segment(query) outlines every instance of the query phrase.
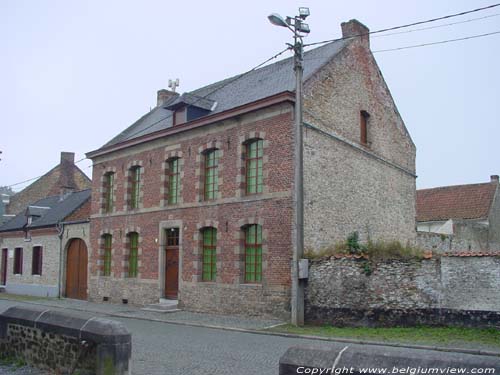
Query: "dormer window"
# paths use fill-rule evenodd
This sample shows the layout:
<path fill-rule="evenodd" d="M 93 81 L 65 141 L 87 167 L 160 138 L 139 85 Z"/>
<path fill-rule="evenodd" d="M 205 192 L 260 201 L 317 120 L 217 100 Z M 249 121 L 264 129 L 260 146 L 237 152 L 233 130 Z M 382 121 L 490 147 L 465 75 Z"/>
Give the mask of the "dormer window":
<path fill-rule="evenodd" d="M 215 101 L 187 93 L 184 93 L 171 103 L 164 107 L 165 108 L 173 112 L 173 121 L 172 119 L 173 126 L 181 125 L 182 124 L 210 114 L 215 109 L 217 104 Z"/>

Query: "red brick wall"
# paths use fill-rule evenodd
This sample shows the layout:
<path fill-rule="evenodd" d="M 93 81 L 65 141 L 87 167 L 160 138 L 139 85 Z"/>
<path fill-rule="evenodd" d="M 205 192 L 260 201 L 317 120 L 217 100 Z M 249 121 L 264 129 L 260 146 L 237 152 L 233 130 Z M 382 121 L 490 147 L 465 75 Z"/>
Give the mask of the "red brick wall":
<path fill-rule="evenodd" d="M 135 230 L 140 234 L 139 253 L 139 276 L 137 280 L 126 280 L 127 288 L 142 288 L 140 284 L 157 279 L 150 296 L 138 295 L 134 301 L 133 291 L 120 291 L 128 296 L 130 303 L 140 303 L 153 302 L 161 296 L 162 275 L 158 265 L 162 259 L 160 222 L 168 220 L 182 220 L 181 234 L 182 280 L 180 287 L 180 301 L 186 308 L 232 312 L 240 312 L 239 306 L 217 303 L 207 295 L 205 299 L 197 294 L 197 285 L 203 288 L 209 287 L 220 292 L 226 286 L 231 286 L 230 294 L 244 295 L 249 286 L 240 286 L 243 282 L 243 253 L 238 253 L 241 246 L 241 225 L 260 222 L 264 230 L 263 283 L 252 292 L 253 301 L 246 301 L 259 306 L 252 313 L 268 313 L 275 314 L 276 306 L 265 306 L 266 296 L 278 290 L 282 295 L 279 314 L 287 309 L 286 295 L 290 284 L 290 268 L 293 215 L 291 197 L 293 178 L 293 147 L 291 107 L 282 108 L 270 117 L 269 110 L 264 110 L 262 119 L 249 123 L 245 119 L 220 126 L 214 124 L 167 139 L 157 147 L 147 150 L 127 150 L 126 154 L 111 160 L 94 160 L 91 232 L 91 275 L 96 281 L 101 269 L 100 238 L 103 232 L 111 231 L 114 238 L 113 247 L 113 268 L 111 277 L 100 277 L 101 281 L 91 285 L 91 299 L 100 300 L 107 293 L 115 294 L 110 299 L 121 300 L 116 285 L 123 282 L 125 238 L 128 230 Z M 242 140 L 252 137 L 254 132 L 264 139 L 264 194 L 241 197 L 241 164 Z M 221 197 L 215 201 L 199 202 L 200 191 L 199 178 L 201 159 L 198 152 L 209 143 L 217 144 L 221 151 L 219 176 Z M 201 256 L 199 252 L 199 230 L 209 221 L 218 228 L 218 260 L 217 283 L 201 283 Z M 182 151 L 182 204 L 162 207 L 161 180 L 165 161 L 173 150 Z M 128 166 L 140 161 L 143 168 L 142 205 L 138 211 L 124 211 L 125 181 Z M 113 215 L 102 215 L 102 176 L 106 170 L 115 170 L 115 211 Z"/>

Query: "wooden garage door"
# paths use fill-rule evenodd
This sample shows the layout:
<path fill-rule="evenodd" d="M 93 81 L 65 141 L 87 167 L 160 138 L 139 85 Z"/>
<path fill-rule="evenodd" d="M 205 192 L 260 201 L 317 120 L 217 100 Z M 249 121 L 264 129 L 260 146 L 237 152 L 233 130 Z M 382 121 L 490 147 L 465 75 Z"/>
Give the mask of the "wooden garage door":
<path fill-rule="evenodd" d="M 85 242 L 80 239 L 73 239 L 70 244 L 68 249 L 67 256 L 66 279 L 66 297 L 71 298 L 85 300 L 87 299 L 87 261 L 88 263 L 87 248 Z"/>

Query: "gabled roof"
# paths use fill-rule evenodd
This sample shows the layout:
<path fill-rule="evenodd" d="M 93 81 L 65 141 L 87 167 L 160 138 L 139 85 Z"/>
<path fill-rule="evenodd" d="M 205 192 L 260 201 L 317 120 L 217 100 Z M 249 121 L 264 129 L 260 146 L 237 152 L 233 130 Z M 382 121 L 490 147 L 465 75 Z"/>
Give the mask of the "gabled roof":
<path fill-rule="evenodd" d="M 0 232 L 15 231 L 26 229 L 33 229 L 54 226 L 63 220 L 89 200 L 91 195 L 91 189 L 81 191 L 72 193 L 66 195 L 63 200 L 59 195 L 45 198 L 39 200 L 22 212 L 0 227 Z M 31 224 L 27 225 L 26 213 L 35 214 Z M 44 209 L 39 208 L 44 206 Z"/>
<path fill-rule="evenodd" d="M 205 98 L 195 104 L 199 106 L 204 105 L 200 108 L 214 109 L 209 114 L 219 113 L 287 91 L 293 92 L 295 88 L 295 77 L 293 69 L 293 58 L 291 57 L 263 67 L 244 75 L 231 77 L 185 94 L 180 97 L 174 97 L 162 106 L 157 107 L 142 117 L 137 121 L 103 146 L 104 147 L 113 145 L 167 128 L 172 127 L 172 112 L 166 108 L 177 103 L 183 97 L 188 100 L 198 97 Z M 341 40 L 304 52 L 304 82 L 341 51 L 348 41 Z M 212 108 L 213 102 L 217 102 L 216 107 Z"/>
<path fill-rule="evenodd" d="M 416 206 L 418 222 L 433 221 L 439 221 L 451 219 L 472 219 L 487 218 L 489 214 L 494 198 L 498 183 L 480 183 L 478 184 L 449 186 L 427 189 L 417 190 L 417 199 Z"/>

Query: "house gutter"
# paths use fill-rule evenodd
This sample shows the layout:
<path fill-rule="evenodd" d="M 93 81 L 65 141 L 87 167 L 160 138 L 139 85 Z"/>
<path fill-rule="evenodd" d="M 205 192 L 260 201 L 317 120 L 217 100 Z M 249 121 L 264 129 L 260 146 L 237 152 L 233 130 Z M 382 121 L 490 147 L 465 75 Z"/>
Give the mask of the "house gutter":
<path fill-rule="evenodd" d="M 59 262 L 58 283 L 58 298 L 60 299 L 62 296 L 62 267 L 63 255 L 62 257 L 63 252 L 62 247 L 62 240 L 64 233 L 64 222 L 61 222 L 57 224 L 59 243 Z"/>

